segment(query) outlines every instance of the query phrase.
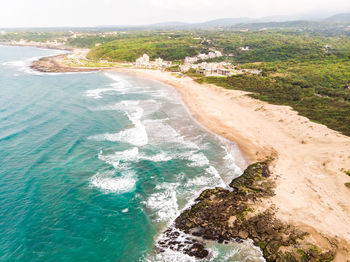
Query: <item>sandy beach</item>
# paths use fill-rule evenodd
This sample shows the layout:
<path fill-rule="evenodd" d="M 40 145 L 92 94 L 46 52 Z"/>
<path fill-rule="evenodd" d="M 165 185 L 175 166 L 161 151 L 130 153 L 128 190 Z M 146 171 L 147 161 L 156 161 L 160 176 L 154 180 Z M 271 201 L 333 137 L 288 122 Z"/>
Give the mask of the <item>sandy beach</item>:
<path fill-rule="evenodd" d="M 265 205 L 277 207 L 277 216 L 282 220 L 303 228 L 310 232 L 314 229 L 337 240 L 347 246 L 350 241 L 350 190 L 343 185 L 350 180 L 350 178 L 342 171 L 350 168 L 350 138 L 319 124 L 312 122 L 306 118 L 299 115 L 289 107 L 273 105 L 248 97 L 246 92 L 225 89 L 212 85 L 205 85 L 199 84 L 189 77 L 178 78 L 171 73 L 154 70 L 130 69 L 115 69 L 119 71 L 126 71 L 154 79 L 176 87 L 182 96 L 185 103 L 196 118 L 211 131 L 237 143 L 249 162 L 253 162 L 266 159 L 271 156 L 276 159 L 273 163 L 272 170 L 277 182 L 276 195 L 270 200 Z M 343 250 L 337 257 L 337 261 L 344 261 L 347 251 Z"/>
<path fill-rule="evenodd" d="M 337 241 L 340 248 L 335 261 L 345 261 L 350 255 L 350 202 L 350 190 L 343 185 L 350 181 L 350 177 L 343 172 L 350 169 L 350 138 L 330 129 L 323 125 L 312 122 L 308 119 L 299 115 L 289 107 L 269 104 L 249 97 L 246 92 L 226 89 L 217 86 L 199 84 L 187 76 L 180 78 L 172 73 L 153 70 L 122 68 L 114 68 L 109 70 L 133 73 L 148 78 L 154 79 L 175 87 L 181 95 L 185 103 L 195 118 L 211 131 L 237 143 L 247 160 L 251 163 L 269 158 L 274 158 L 271 170 L 276 181 L 275 196 L 265 201 L 264 206 L 276 208 L 276 214 L 278 218 L 311 233 L 312 237 L 317 238 L 316 231 L 321 233 L 322 237 L 331 238 Z M 60 60 L 55 60 L 55 65 L 59 64 Z M 70 70 L 66 66 L 63 70 Z"/>

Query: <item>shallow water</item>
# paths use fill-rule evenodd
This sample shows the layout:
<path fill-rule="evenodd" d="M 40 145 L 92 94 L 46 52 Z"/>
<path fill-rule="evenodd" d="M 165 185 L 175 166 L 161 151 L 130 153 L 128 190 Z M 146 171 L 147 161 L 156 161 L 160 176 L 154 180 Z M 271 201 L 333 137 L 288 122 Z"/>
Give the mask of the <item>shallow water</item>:
<path fill-rule="evenodd" d="M 208 132 L 191 118 L 174 89 L 158 82 L 120 73 L 101 73 L 44 74 L 31 71 L 28 66 L 34 58 L 56 54 L 60 51 L 21 47 L 0 47 L 0 261 L 194 261 L 193 258 L 171 251 L 159 255 L 154 252 L 155 241 L 166 227 L 198 193 L 206 187 L 224 186 L 235 177 L 240 175 L 245 164 L 244 160 L 236 146 Z M 260 252 L 247 243 L 227 246 L 210 243 L 211 261 L 260 261 Z"/>

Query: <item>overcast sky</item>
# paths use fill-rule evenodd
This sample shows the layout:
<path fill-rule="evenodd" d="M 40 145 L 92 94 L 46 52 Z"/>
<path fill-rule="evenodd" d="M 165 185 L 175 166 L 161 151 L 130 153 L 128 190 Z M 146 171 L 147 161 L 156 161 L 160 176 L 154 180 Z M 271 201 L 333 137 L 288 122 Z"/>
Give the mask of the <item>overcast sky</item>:
<path fill-rule="evenodd" d="M 146 24 L 167 21 L 199 22 L 218 18 L 231 17 L 250 17 L 255 18 L 267 16 L 284 15 L 290 16 L 308 14 L 318 14 L 327 15 L 338 13 L 350 12 L 350 0 L 0 0 L 0 27 L 46 26 L 84 26 L 107 25 L 127 25 Z"/>

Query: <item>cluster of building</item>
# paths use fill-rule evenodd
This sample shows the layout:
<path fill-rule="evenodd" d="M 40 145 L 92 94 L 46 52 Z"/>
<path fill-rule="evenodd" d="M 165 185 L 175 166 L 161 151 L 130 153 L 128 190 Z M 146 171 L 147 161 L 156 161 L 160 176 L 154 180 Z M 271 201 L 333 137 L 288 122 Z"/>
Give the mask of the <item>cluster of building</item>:
<path fill-rule="evenodd" d="M 192 69 L 196 71 L 196 73 L 202 74 L 206 76 L 229 76 L 239 74 L 249 73 L 254 74 L 258 74 L 262 72 L 255 69 L 242 69 L 244 70 L 236 69 L 231 63 L 223 62 L 218 63 L 214 62 L 209 63 L 204 61 L 205 62 L 198 63 L 198 57 L 205 57 L 200 55 L 196 57 L 186 57 L 184 64 L 179 66 L 181 72 L 186 72 Z M 135 63 L 136 67 L 141 68 L 153 68 L 164 69 L 171 66 L 173 62 L 165 61 L 159 58 L 154 61 L 150 61 L 150 57 L 146 54 L 142 55 L 144 56 L 138 58 Z M 218 50 L 215 57 L 222 55 Z M 213 57 L 212 53 L 210 56 Z"/>
<path fill-rule="evenodd" d="M 185 64 L 180 66 L 180 69 L 182 72 L 186 72 L 192 69 L 196 71 L 196 73 L 202 74 L 206 76 L 228 76 L 247 73 L 256 74 L 260 74 L 261 72 L 260 70 L 254 69 L 238 69 L 230 63 L 224 62 L 217 63 L 213 63 L 201 62 L 203 63 L 191 64 Z"/>
<path fill-rule="evenodd" d="M 198 56 L 192 57 L 186 57 L 185 60 L 185 64 L 193 64 L 201 60 L 206 60 L 215 58 L 220 57 L 224 56 L 223 55 L 220 51 L 211 51 L 207 54 L 199 54 Z"/>
<path fill-rule="evenodd" d="M 242 46 L 244 47 L 240 47 L 239 50 L 242 51 L 248 51 L 252 50 L 250 46 Z"/>
<path fill-rule="evenodd" d="M 154 68 L 163 69 L 171 66 L 172 64 L 172 62 L 170 61 L 166 61 L 160 58 L 159 58 L 154 61 L 150 61 L 150 57 L 146 54 L 143 55 L 143 56 L 137 59 L 136 60 L 136 67 L 143 68 Z"/>
<path fill-rule="evenodd" d="M 229 63 L 224 62 L 218 63 L 211 63 L 204 62 L 190 65 L 186 64 L 180 67 L 181 71 L 185 72 L 189 70 L 190 69 L 195 69 L 197 73 L 202 74 L 206 76 L 229 76 L 233 74 L 233 66 Z"/>

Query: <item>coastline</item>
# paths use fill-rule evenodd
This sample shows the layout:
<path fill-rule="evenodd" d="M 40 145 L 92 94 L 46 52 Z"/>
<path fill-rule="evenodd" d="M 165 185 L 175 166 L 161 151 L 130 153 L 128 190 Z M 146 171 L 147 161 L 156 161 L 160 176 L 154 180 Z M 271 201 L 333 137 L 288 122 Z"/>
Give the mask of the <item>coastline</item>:
<path fill-rule="evenodd" d="M 273 105 L 248 97 L 246 92 L 226 89 L 212 85 L 205 85 L 199 84 L 187 76 L 179 78 L 171 73 L 154 70 L 119 68 L 105 68 L 101 70 L 134 73 L 144 77 L 153 79 L 175 87 L 181 95 L 186 105 L 198 121 L 211 131 L 238 144 L 245 157 L 251 162 L 262 161 L 273 156 L 275 160 L 271 166 L 272 175 L 276 182 L 275 195 L 263 203 L 267 206 L 275 208 L 277 217 L 283 221 L 306 229 L 310 233 L 316 230 L 336 240 L 340 247 L 349 248 L 350 238 L 350 231 L 347 227 L 350 223 L 350 207 L 349 203 L 350 191 L 344 185 L 348 178 L 343 171 L 350 168 L 350 138 L 319 124 L 314 123 L 304 117 L 300 116 L 289 107 Z M 345 261 L 349 254 L 349 250 L 342 249 L 338 254 L 335 261 Z M 73 68 L 65 66 L 56 61 L 54 67 L 61 68 L 67 72 Z M 75 68 L 76 72 L 85 70 L 85 68 Z M 90 71 L 96 70 L 90 67 Z"/>

